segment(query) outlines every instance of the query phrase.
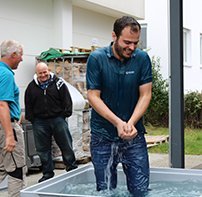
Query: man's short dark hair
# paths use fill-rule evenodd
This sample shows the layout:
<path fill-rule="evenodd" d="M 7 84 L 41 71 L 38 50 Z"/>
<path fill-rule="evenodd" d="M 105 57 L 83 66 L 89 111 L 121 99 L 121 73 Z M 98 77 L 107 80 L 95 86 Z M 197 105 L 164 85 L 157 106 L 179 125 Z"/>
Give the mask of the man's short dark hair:
<path fill-rule="evenodd" d="M 113 29 L 113 30 L 118 38 L 120 36 L 122 31 L 125 27 L 129 26 L 131 27 L 131 31 L 136 32 L 140 31 L 141 30 L 141 26 L 140 25 L 133 17 L 128 16 L 124 16 L 122 17 L 117 19 L 114 24 Z"/>

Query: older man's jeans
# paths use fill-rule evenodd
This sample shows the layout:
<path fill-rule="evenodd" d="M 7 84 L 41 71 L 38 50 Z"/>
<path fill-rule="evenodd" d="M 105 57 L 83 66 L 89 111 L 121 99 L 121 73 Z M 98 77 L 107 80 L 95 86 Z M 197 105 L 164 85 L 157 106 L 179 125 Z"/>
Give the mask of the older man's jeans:
<path fill-rule="evenodd" d="M 54 168 L 51 151 L 52 137 L 53 136 L 62 153 L 63 163 L 67 166 L 74 168 L 75 162 L 75 157 L 72 146 L 72 137 L 69 130 L 68 125 L 68 124 L 63 117 L 55 117 L 57 118 L 43 119 L 35 119 L 33 126 L 34 136 L 37 153 L 38 153 L 42 163 L 42 171 L 45 176 L 50 176 L 55 174 L 53 172 Z"/>
<path fill-rule="evenodd" d="M 127 187 L 132 196 L 142 196 L 143 193 L 147 192 L 149 184 L 149 165 L 147 148 L 145 139 L 144 134 L 139 134 L 132 140 L 128 141 L 120 140 L 117 142 L 112 142 L 94 134 L 92 134 L 91 139 L 91 152 L 92 160 L 94 167 L 96 180 L 97 190 L 115 189 L 117 185 L 117 167 L 118 163 L 122 163 L 123 169 L 126 176 Z"/>

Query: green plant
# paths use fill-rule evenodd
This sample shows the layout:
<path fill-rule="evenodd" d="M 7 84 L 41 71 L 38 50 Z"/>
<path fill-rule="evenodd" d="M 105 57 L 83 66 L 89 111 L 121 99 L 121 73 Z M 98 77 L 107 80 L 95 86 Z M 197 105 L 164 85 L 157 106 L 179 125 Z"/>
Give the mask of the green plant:
<path fill-rule="evenodd" d="M 164 80 L 160 71 L 160 59 L 161 58 L 157 57 L 158 58 L 152 57 L 151 61 L 152 63 L 153 82 L 152 83 L 152 99 L 149 107 L 144 117 L 146 125 L 147 124 L 151 124 L 157 126 L 168 126 L 168 83 L 165 79 Z"/>
<path fill-rule="evenodd" d="M 144 116 L 145 124 L 148 125 L 167 127 L 168 127 L 169 115 L 169 95 L 168 84 L 167 80 L 163 79 L 162 75 L 160 71 L 160 58 L 158 57 L 152 57 L 151 61 L 152 63 L 152 71 L 153 75 L 152 88 L 152 99 L 147 111 Z M 184 121 L 185 127 L 198 128 L 202 128 L 202 94 L 197 91 L 193 92 L 188 92 L 184 97 Z"/>
<path fill-rule="evenodd" d="M 196 128 L 201 128 L 202 126 L 201 116 L 202 106 L 202 96 L 199 92 L 195 91 L 197 92 L 190 92 L 186 94 L 184 100 L 185 104 L 184 117 L 185 122 L 185 126 Z"/>

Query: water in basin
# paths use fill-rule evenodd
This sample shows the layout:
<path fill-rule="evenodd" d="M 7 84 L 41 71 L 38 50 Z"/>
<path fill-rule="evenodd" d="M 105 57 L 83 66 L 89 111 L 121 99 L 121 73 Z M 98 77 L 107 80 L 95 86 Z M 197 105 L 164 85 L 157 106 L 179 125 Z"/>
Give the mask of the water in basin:
<path fill-rule="evenodd" d="M 150 189 L 146 197 L 202 197 L 202 182 L 198 180 L 188 180 L 184 181 L 175 181 L 177 182 L 171 181 L 159 181 L 151 182 L 150 185 Z M 117 189 L 116 189 L 112 191 L 107 190 L 107 191 L 98 192 L 95 190 L 96 186 L 94 183 L 82 184 L 70 184 L 68 183 L 61 191 L 62 194 L 69 194 L 93 196 L 114 197 L 129 197 L 130 195 L 125 185 L 118 185 Z"/>

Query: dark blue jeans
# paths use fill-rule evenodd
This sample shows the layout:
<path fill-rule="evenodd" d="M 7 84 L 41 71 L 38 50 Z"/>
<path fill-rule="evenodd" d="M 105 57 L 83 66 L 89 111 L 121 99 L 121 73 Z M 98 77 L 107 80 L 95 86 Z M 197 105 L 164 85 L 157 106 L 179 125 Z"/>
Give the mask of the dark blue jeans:
<path fill-rule="evenodd" d="M 69 130 L 68 125 L 64 118 L 60 117 L 55 117 L 57 118 L 43 119 L 36 119 L 33 123 L 33 127 L 35 143 L 36 148 L 37 152 L 38 153 L 42 163 L 42 171 L 44 175 L 53 174 L 54 167 L 52 157 L 51 150 L 52 140 L 52 136 L 54 136 L 54 138 L 61 151 L 64 164 L 67 166 L 74 167 L 76 159 L 75 160 L 75 155 L 72 146 L 72 137 Z"/>
<path fill-rule="evenodd" d="M 149 184 L 149 165 L 147 148 L 145 138 L 143 134 L 140 134 L 132 140 L 128 141 L 121 140 L 117 142 L 112 142 L 94 134 L 92 134 L 91 139 L 91 151 L 92 161 L 94 166 L 97 188 L 98 191 L 108 189 L 115 189 L 117 185 L 117 167 L 118 163 L 122 163 L 123 169 L 126 176 L 127 187 L 132 196 L 143 196 L 147 192 Z"/>

